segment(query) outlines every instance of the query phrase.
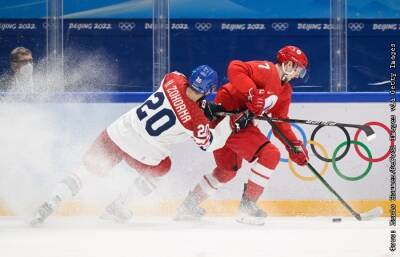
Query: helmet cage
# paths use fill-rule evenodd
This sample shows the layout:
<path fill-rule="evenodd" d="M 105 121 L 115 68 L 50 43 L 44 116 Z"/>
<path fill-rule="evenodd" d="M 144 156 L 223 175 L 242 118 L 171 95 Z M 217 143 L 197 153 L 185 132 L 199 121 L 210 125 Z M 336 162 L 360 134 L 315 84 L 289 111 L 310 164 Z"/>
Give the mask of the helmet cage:
<path fill-rule="evenodd" d="M 217 85 L 214 84 L 207 87 L 209 88 L 206 91 L 204 88 L 200 87 L 200 85 L 195 83 L 191 83 L 190 86 L 193 89 L 198 93 L 204 94 L 206 96 L 210 94 L 216 90 L 217 86 Z"/>
<path fill-rule="evenodd" d="M 283 72 L 287 75 L 290 75 L 297 71 L 299 75 L 298 77 L 302 79 L 306 76 L 307 72 L 307 70 L 304 66 L 297 62 L 292 61 L 293 64 L 293 68 L 291 72 L 286 71 L 285 64 L 286 63 L 282 63 L 282 68 Z"/>

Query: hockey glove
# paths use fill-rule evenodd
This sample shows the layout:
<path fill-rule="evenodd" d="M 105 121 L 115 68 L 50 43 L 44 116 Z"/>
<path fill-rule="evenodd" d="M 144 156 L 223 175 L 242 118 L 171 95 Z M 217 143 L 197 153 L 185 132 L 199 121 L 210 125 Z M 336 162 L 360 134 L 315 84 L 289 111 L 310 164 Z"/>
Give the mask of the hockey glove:
<path fill-rule="evenodd" d="M 237 133 L 238 132 L 242 129 L 244 128 L 253 120 L 254 114 L 248 111 L 246 111 L 239 114 L 232 116 L 231 117 L 231 125 L 233 132 Z"/>
<path fill-rule="evenodd" d="M 294 147 L 295 148 L 291 149 L 287 145 L 286 148 L 289 153 L 290 159 L 297 164 L 301 166 L 303 166 L 307 164 L 309 158 L 308 156 L 308 152 L 307 150 L 301 141 L 297 140 L 291 142 Z"/>
<path fill-rule="evenodd" d="M 204 114 L 208 120 L 213 121 L 219 118 L 219 117 L 218 113 L 225 112 L 225 111 L 224 107 L 220 104 L 216 104 L 212 102 L 204 100 L 203 99 L 200 103 L 200 108 L 203 110 Z"/>
<path fill-rule="evenodd" d="M 256 89 L 252 88 L 249 90 L 248 97 L 249 102 L 246 103 L 247 108 L 254 114 L 257 116 L 261 115 L 262 114 L 264 110 L 265 100 L 265 90 L 263 89 Z"/>

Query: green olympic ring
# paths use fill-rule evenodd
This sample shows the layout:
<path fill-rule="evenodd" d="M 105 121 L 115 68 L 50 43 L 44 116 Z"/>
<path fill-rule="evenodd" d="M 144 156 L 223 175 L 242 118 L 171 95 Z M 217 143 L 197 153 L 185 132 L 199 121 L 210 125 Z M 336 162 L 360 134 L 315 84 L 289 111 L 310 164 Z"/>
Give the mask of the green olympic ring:
<path fill-rule="evenodd" d="M 332 163 L 334 170 L 335 171 L 337 175 L 346 180 L 351 181 L 356 181 L 361 179 L 367 175 L 371 169 L 372 168 L 372 164 L 371 157 L 372 159 L 372 154 L 368 147 L 363 143 L 358 141 L 351 140 L 349 144 L 353 144 L 361 146 L 367 153 L 369 159 L 369 163 L 367 168 L 366 169 L 361 175 L 354 177 L 347 176 L 340 172 L 336 164 L 336 157 L 340 149 L 348 144 L 348 141 L 345 141 L 338 146 L 334 151 L 332 158 Z"/>

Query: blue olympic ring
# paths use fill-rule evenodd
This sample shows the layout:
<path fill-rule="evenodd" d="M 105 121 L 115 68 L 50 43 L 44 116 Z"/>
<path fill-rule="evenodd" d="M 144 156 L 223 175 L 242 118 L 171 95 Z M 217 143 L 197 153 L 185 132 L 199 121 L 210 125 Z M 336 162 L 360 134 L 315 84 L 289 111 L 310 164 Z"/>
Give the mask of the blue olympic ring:
<path fill-rule="evenodd" d="M 294 123 L 291 123 L 290 125 L 299 131 L 302 137 L 302 140 L 305 147 L 307 146 L 307 137 L 304 130 L 303 129 L 303 128 L 298 125 Z M 272 129 L 270 129 L 267 135 L 268 138 L 271 139 L 272 133 Z M 280 158 L 280 161 L 283 162 L 287 163 L 288 161 L 288 159 L 286 158 Z"/>

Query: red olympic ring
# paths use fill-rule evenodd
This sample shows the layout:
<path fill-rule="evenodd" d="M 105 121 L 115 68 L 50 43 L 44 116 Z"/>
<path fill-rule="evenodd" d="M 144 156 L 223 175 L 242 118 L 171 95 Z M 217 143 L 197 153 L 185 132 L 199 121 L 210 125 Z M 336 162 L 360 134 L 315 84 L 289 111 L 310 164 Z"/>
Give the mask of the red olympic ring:
<path fill-rule="evenodd" d="M 390 154 L 390 148 L 389 149 L 383 156 L 376 158 L 369 158 L 363 155 L 360 150 L 358 145 L 355 144 L 355 149 L 358 155 L 364 160 L 371 162 L 379 162 L 387 158 Z M 369 122 L 363 125 L 375 126 L 373 125 L 383 128 L 389 135 L 389 137 L 390 139 L 391 131 L 385 124 L 379 122 L 373 121 L 375 122 Z M 355 134 L 354 141 L 358 141 L 358 138 L 361 131 L 361 129 L 358 129 Z M 394 146 L 394 140 L 390 140 L 390 147 L 392 147 Z"/>

